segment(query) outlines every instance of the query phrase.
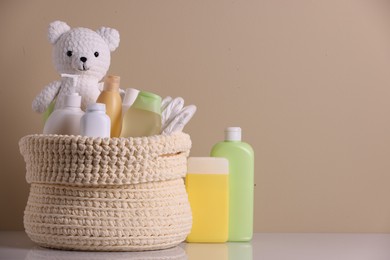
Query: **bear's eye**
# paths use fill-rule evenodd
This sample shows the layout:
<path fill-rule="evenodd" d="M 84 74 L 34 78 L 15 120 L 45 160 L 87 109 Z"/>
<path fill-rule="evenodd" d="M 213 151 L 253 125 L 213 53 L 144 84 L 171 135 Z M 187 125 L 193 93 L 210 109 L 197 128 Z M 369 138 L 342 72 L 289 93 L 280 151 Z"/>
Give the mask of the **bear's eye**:
<path fill-rule="evenodd" d="M 100 56 L 99 55 L 99 52 L 95 52 L 94 55 L 96 57 Z"/>
<path fill-rule="evenodd" d="M 73 51 L 68 50 L 70 51 L 67 51 L 66 55 L 69 57 L 71 57 L 73 53 L 71 52 Z"/>

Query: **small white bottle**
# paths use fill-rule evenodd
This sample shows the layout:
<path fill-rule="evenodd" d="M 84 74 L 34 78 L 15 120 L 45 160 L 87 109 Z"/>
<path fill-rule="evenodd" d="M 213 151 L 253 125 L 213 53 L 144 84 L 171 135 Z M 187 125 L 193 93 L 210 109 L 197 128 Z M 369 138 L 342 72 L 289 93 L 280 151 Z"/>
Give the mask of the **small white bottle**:
<path fill-rule="evenodd" d="M 99 103 L 93 103 L 88 106 L 86 111 L 84 115 L 81 119 L 81 135 L 91 137 L 110 137 L 111 122 L 109 117 L 106 113 L 106 109 L 105 104 Z"/>
<path fill-rule="evenodd" d="M 81 96 L 77 93 L 71 93 L 73 94 L 66 95 L 64 101 L 64 107 L 60 109 L 53 111 L 47 120 L 44 126 L 43 133 L 44 134 L 72 135 L 80 135 L 80 120 L 84 113 L 80 108 L 81 102 Z"/>

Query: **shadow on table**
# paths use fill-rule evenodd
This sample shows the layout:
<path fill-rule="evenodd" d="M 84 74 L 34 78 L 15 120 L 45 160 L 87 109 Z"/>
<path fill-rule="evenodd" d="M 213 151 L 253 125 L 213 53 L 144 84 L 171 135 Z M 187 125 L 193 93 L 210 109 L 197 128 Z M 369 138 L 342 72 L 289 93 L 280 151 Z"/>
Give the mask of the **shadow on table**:
<path fill-rule="evenodd" d="M 178 246 L 169 249 L 152 251 L 136 252 L 98 252 L 76 251 L 68 251 L 49 249 L 38 247 L 31 249 L 28 253 L 25 259 L 28 260 L 54 260 L 52 259 L 60 260 L 130 260 L 128 259 L 137 260 L 145 259 L 152 260 L 183 260 L 188 259 L 184 250 Z"/>
<path fill-rule="evenodd" d="M 244 243 L 236 242 L 229 242 L 227 243 L 188 243 L 184 244 L 184 247 L 189 260 L 205 260 L 209 259 L 216 260 L 253 260 L 253 253 L 252 244 L 249 242 Z"/>

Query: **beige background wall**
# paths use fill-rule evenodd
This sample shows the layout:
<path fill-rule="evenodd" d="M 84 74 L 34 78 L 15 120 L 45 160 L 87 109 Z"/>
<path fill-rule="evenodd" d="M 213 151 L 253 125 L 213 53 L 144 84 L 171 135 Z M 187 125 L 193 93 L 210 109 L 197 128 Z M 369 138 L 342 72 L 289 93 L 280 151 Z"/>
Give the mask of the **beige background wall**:
<path fill-rule="evenodd" d="M 232 125 L 242 127 L 244 140 L 252 144 L 256 153 L 255 190 L 255 231 L 280 232 L 390 232 L 390 5 L 384 0 L 279 1 L 271 0 L 245 1 L 47 1 L 41 0 L 31 1 L 1 0 L 0 5 L 0 60 L 1 82 L 0 93 L 1 137 L 0 156 L 1 160 L 0 181 L 0 229 L 22 229 L 22 217 L 28 194 L 23 160 L 18 151 L 18 141 L 23 135 L 40 132 L 42 128 L 41 117 L 31 111 L 31 101 L 44 86 L 59 77 L 51 62 L 51 47 L 46 37 L 48 24 L 57 19 L 65 21 L 70 25 L 97 29 L 103 25 L 117 28 L 121 35 L 120 48 L 113 54 L 110 73 L 122 75 L 122 87 L 134 87 L 155 92 L 163 96 L 183 96 L 188 104 L 197 104 L 198 112 L 186 129 L 193 139 L 192 156 L 207 156 L 212 145 L 223 138 L 224 127 Z"/>

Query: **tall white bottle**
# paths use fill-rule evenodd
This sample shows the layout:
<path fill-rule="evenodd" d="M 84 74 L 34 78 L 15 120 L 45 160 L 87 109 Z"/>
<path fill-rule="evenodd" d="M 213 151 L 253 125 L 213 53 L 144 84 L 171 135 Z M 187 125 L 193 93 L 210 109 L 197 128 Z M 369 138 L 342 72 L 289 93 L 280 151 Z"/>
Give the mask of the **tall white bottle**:
<path fill-rule="evenodd" d="M 110 137 L 110 133 L 111 125 L 110 117 L 106 113 L 106 108 L 105 104 L 101 103 L 93 103 L 88 106 L 85 114 L 81 119 L 81 135 L 91 137 Z"/>
<path fill-rule="evenodd" d="M 64 102 L 64 108 L 58 109 L 51 113 L 45 124 L 43 131 L 43 134 L 73 135 L 80 135 L 80 120 L 84 113 L 80 108 L 81 102 L 81 96 L 77 93 L 73 93 L 66 96 Z"/>

